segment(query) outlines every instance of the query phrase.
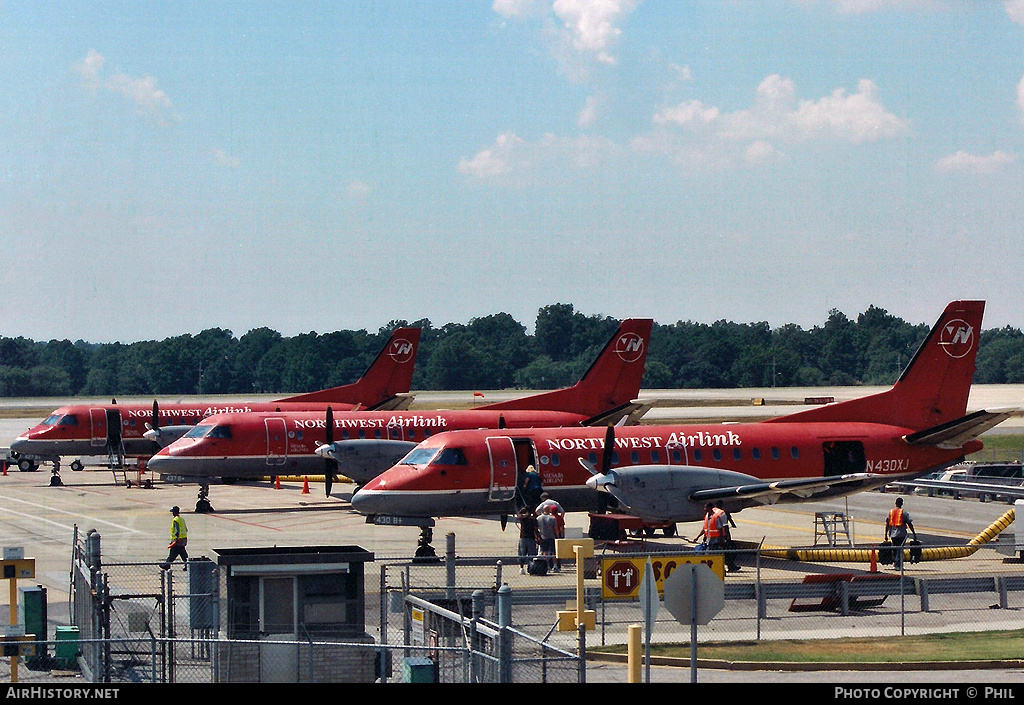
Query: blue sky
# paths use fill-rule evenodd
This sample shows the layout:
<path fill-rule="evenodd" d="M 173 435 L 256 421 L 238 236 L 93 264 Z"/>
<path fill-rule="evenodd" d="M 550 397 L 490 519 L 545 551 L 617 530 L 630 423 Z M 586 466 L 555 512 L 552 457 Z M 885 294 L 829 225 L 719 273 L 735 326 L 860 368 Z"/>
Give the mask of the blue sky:
<path fill-rule="evenodd" d="M 130 342 L 224 327 L 239 335 L 265 325 L 286 334 L 380 327 L 397 318 L 446 324 L 506 311 L 530 329 L 540 306 L 571 302 L 582 314 L 678 320 L 822 324 L 834 307 L 853 317 L 873 304 L 915 323 L 931 323 L 953 298 L 987 299 L 985 328 L 1024 324 L 1024 1 L 882 0 L 496 0 L 484 2 L 52 2 L 0 1 L 0 259 L 7 273 L 0 310 L 0 335 Z"/>

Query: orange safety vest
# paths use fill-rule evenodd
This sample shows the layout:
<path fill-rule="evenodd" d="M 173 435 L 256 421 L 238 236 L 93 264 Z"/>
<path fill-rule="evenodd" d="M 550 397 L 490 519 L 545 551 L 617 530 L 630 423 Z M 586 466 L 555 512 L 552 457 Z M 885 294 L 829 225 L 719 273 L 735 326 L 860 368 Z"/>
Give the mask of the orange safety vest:
<path fill-rule="evenodd" d="M 705 516 L 703 528 L 707 539 L 722 538 L 722 532 L 720 519 L 724 512 L 716 507 L 711 514 Z"/>
<path fill-rule="evenodd" d="M 890 528 L 897 528 L 903 526 L 903 509 L 900 507 L 895 507 L 890 510 L 889 519 L 889 524 Z"/>

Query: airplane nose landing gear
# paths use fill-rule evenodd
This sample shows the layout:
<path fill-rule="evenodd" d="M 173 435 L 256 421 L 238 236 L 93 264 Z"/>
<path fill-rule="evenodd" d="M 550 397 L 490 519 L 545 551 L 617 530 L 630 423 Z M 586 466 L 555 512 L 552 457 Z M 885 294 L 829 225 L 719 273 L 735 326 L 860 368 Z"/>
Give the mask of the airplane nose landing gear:
<path fill-rule="evenodd" d="M 436 552 L 430 544 L 433 539 L 433 533 L 432 528 L 428 526 L 421 527 L 421 533 L 418 542 L 418 546 L 414 558 L 414 562 L 440 562 L 436 555 Z"/>
<path fill-rule="evenodd" d="M 212 506 L 208 499 L 209 491 L 209 485 L 204 484 L 200 486 L 195 509 L 196 513 L 210 513 L 214 511 Z"/>

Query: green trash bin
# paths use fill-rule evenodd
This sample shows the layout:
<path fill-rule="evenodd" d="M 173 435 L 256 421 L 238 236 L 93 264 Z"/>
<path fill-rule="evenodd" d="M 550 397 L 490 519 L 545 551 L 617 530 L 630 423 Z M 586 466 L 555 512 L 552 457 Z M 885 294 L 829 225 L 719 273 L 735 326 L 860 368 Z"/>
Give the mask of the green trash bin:
<path fill-rule="evenodd" d="M 55 652 L 54 659 L 57 667 L 67 669 L 77 669 L 77 657 L 79 653 L 79 628 L 76 626 L 57 626 L 55 632 Z"/>
<path fill-rule="evenodd" d="M 437 682 L 437 668 L 435 663 L 429 658 L 406 658 L 403 663 L 403 673 L 402 682 L 407 683 L 432 683 Z"/>

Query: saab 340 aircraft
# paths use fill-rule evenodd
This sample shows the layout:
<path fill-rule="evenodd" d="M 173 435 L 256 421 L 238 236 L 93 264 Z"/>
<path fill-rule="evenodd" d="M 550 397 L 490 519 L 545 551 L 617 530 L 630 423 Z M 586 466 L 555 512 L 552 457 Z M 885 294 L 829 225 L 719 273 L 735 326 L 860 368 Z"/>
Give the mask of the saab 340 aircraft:
<path fill-rule="evenodd" d="M 393 331 L 389 340 L 358 381 L 354 383 L 266 402 L 216 403 L 182 402 L 159 405 L 136 404 L 81 404 L 64 406 L 55 410 L 43 421 L 19 436 L 11 443 L 11 450 L 23 472 L 35 470 L 39 461 L 53 461 L 58 472 L 61 456 L 105 456 L 111 464 L 122 465 L 125 457 L 148 457 L 181 436 L 205 418 L 218 413 L 286 410 L 317 410 L 322 414 L 328 405 L 343 409 L 398 409 L 407 407 L 412 399 L 409 392 L 421 329 L 404 326 Z M 81 470 L 81 460 L 72 461 L 72 470 Z"/>
<path fill-rule="evenodd" d="M 352 496 L 352 507 L 380 524 L 412 523 L 415 517 L 508 516 L 518 510 L 517 480 L 527 463 L 539 467 L 545 490 L 568 511 L 602 512 L 609 506 L 651 522 L 687 522 L 701 520 L 707 500 L 721 500 L 732 514 L 746 507 L 819 500 L 851 494 L 956 464 L 983 446 L 977 437 L 1012 414 L 1013 410 L 966 412 L 984 308 L 982 301 L 959 301 L 950 303 L 894 386 L 888 391 L 760 422 L 719 425 L 640 425 L 623 428 L 567 428 L 457 431 L 434 435 Z"/>
<path fill-rule="evenodd" d="M 456 429 L 549 427 L 634 423 L 651 405 L 637 402 L 653 323 L 652 319 L 626 319 L 620 325 L 586 373 L 574 386 L 464 410 L 335 412 L 331 407 L 324 413 L 288 411 L 219 414 L 204 421 L 150 458 L 149 469 L 159 474 L 198 479 L 205 487 L 212 478 L 234 479 L 280 475 L 324 474 L 327 496 L 337 475 L 345 476 L 361 486 L 397 462 L 423 440 L 437 433 Z"/>

